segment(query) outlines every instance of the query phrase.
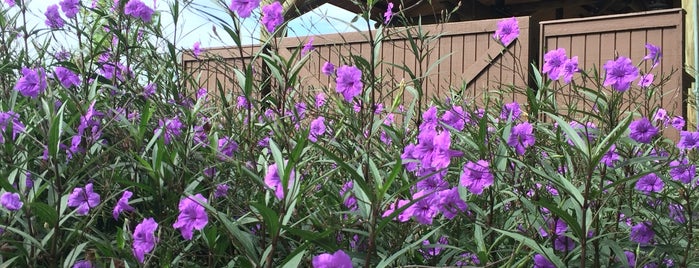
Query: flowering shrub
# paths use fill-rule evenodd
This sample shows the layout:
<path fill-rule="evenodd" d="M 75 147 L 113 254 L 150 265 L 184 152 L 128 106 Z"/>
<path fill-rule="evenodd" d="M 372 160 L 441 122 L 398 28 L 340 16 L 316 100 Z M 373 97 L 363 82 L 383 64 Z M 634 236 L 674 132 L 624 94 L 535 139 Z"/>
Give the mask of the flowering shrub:
<path fill-rule="evenodd" d="M 545 54 L 542 70 L 531 73 L 537 88 L 501 88 L 527 97 L 527 103 L 504 103 L 488 93 L 481 102 L 464 96 L 430 102 L 422 93 L 421 73 L 405 84 L 392 86 L 377 73 L 385 64 L 374 47 L 369 60 L 355 55 L 336 62 L 325 62 L 320 72 L 334 79 L 330 86 L 307 89 L 296 75 L 314 53 L 312 37 L 289 57 L 268 48 L 255 53 L 254 60 L 234 69 L 235 88 L 199 88 L 195 70 L 182 70 L 180 53 L 191 53 L 198 60 L 212 60 L 199 45 L 182 47 L 162 34 L 162 16 L 170 16 L 177 25 L 182 7 L 174 0 L 168 13 L 156 11 L 140 0 L 100 2 L 88 7 L 82 1 L 63 0 L 45 10 L 45 28 L 29 31 L 23 26 L 24 1 L 4 1 L 0 37 L 4 42 L 0 72 L 0 167 L 4 180 L 0 180 L 0 259 L 3 264 L 20 267 L 196 266 L 243 267 L 311 266 L 318 267 L 389 267 L 403 265 L 463 266 L 606 267 L 696 266 L 697 253 L 694 228 L 697 208 L 696 166 L 699 132 L 684 130 L 684 119 L 653 105 L 660 94 L 657 69 L 662 53 L 659 47 L 647 43 L 648 55 L 642 59 L 612 58 L 599 70 L 579 70 L 577 57 L 558 47 Z M 221 20 L 220 26 L 240 45 L 241 20 L 250 19 L 260 1 L 234 1 L 218 4 L 233 19 L 230 25 Z M 269 32 L 284 32 L 283 5 L 274 2 L 261 8 L 261 22 Z M 516 18 L 503 19 L 492 36 L 503 46 L 516 45 L 519 29 Z M 557 90 L 571 90 L 594 107 L 562 107 L 556 100 Z M 623 114 L 620 108 L 625 96 L 635 89 L 645 92 L 631 106 L 643 107 Z M 46 34 L 50 30 L 61 31 L 79 40 L 75 49 Z M 400 9 L 389 3 L 383 23 L 401 23 Z M 410 102 L 385 98 L 383 89 L 413 94 Z M 371 45 L 378 47 L 392 33 L 380 24 Z M 677 143 L 662 135 L 673 128 L 681 131 Z M 266 68 L 253 70 L 252 63 L 260 59 Z M 651 63 L 647 71 L 634 59 Z M 427 36 L 414 36 L 415 42 L 427 42 Z M 370 6 L 362 16 L 368 19 Z"/>

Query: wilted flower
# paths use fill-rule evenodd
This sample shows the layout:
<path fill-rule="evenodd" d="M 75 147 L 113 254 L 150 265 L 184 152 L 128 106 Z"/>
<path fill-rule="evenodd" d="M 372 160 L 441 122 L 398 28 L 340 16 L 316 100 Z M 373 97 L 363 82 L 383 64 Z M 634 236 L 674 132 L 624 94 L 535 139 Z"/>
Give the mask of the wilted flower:
<path fill-rule="evenodd" d="M 314 49 L 313 44 L 314 38 L 312 37 L 310 37 L 306 44 L 303 47 L 301 51 L 301 56 L 303 56 L 305 55 Z"/>
<path fill-rule="evenodd" d="M 132 196 L 133 194 L 131 191 L 125 190 L 113 210 L 113 216 L 115 220 L 118 219 L 118 216 L 121 212 L 126 211 L 130 211 L 128 212 L 135 211 L 133 207 L 129 205 L 129 200 Z"/>
<path fill-rule="evenodd" d="M 155 233 L 158 227 L 158 223 L 152 218 L 145 219 L 135 227 L 133 235 L 133 253 L 139 263 L 143 263 L 145 255 L 153 250 L 157 239 L 156 238 Z"/>
<path fill-rule="evenodd" d="M 173 228 L 179 229 L 184 239 L 191 240 L 193 235 L 193 229 L 201 230 L 208 224 L 208 216 L 203 205 L 200 203 L 207 203 L 207 199 L 200 194 L 196 194 L 195 196 L 189 196 L 180 200 L 178 208 L 180 212 L 176 222 L 173 224 Z"/>
<path fill-rule="evenodd" d="M 10 211 L 15 211 L 19 210 L 23 206 L 23 202 L 20 200 L 20 196 L 18 193 L 4 192 L 0 197 L 0 204 L 6 209 Z"/>
<path fill-rule="evenodd" d="M 652 139 L 657 133 L 658 129 L 651 124 L 650 120 L 644 117 L 634 121 L 629 125 L 630 134 L 629 135 L 630 138 L 640 143 L 650 143 Z"/>
<path fill-rule="evenodd" d="M 22 72 L 23 76 L 18 80 L 14 88 L 16 90 L 22 95 L 26 97 L 34 98 L 38 97 L 38 94 L 42 92 L 46 89 L 46 76 L 43 68 L 32 69 L 26 68 L 22 68 Z"/>
<path fill-rule="evenodd" d="M 641 222 L 631 227 L 630 237 L 631 241 L 636 242 L 642 244 L 647 244 L 653 239 L 655 234 L 651 227 L 652 226 L 651 222 Z"/>
<path fill-rule="evenodd" d="M 544 64 L 542 68 L 542 73 L 547 74 L 550 80 L 556 80 L 560 78 L 564 71 L 564 65 L 568 59 L 567 60 L 566 51 L 564 48 L 559 48 L 554 50 L 548 51 L 544 56 Z"/>
<path fill-rule="evenodd" d="M 385 13 L 383 14 L 384 20 L 384 24 L 388 24 L 392 18 L 393 17 L 393 13 L 392 10 L 394 6 L 395 5 L 391 2 L 390 1 L 387 5 L 387 7 Z"/>
<path fill-rule="evenodd" d="M 645 60 L 651 60 L 652 64 L 651 68 L 655 68 L 659 63 L 659 62 L 662 57 L 662 55 L 661 48 L 652 44 L 648 43 L 644 46 L 648 49 L 648 54 L 642 59 Z"/>
<path fill-rule="evenodd" d="M 262 17 L 261 22 L 265 27 L 268 32 L 274 32 L 277 26 L 283 23 L 284 19 L 282 14 L 283 10 L 282 5 L 277 1 L 263 7 L 262 8 Z"/>
<path fill-rule="evenodd" d="M 96 207 L 100 202 L 100 196 L 93 191 L 93 183 L 89 183 L 83 188 L 79 188 L 81 187 L 74 188 L 68 199 L 67 203 L 68 207 L 77 207 L 76 214 L 79 215 L 87 215 L 90 209 Z"/>
<path fill-rule="evenodd" d="M 616 145 L 612 145 L 609 149 L 604 155 L 600 161 L 606 165 L 606 166 L 611 167 L 613 166 L 615 162 L 619 160 L 619 156 L 616 152 Z"/>
<path fill-rule="evenodd" d="M 346 253 L 341 250 L 339 250 L 333 254 L 325 253 L 318 255 L 313 257 L 312 264 L 314 268 L 352 268 L 352 262 L 350 257 Z"/>
<path fill-rule="evenodd" d="M 493 36 L 493 38 L 500 41 L 503 45 L 508 46 L 512 41 L 518 37 L 520 32 L 517 19 L 513 17 L 511 18 L 503 19 L 498 21 L 496 30 Z"/>
<path fill-rule="evenodd" d="M 52 29 L 59 29 L 63 27 L 65 23 L 63 19 L 62 19 L 58 10 L 58 5 L 53 4 L 55 5 L 48 6 L 47 10 L 44 13 L 46 17 L 45 24 Z"/>
<path fill-rule="evenodd" d="M 152 18 L 152 15 L 155 11 L 144 3 L 139 0 L 131 0 L 124 6 L 124 14 L 129 15 L 135 18 L 139 18 L 145 22 L 150 22 Z"/>
<path fill-rule="evenodd" d="M 315 104 L 316 108 L 319 108 L 326 104 L 326 98 L 325 94 L 321 92 L 322 93 L 318 93 L 315 98 Z"/>
<path fill-rule="evenodd" d="M 639 75 L 639 70 L 632 63 L 630 59 L 622 56 L 615 60 L 609 60 L 604 64 L 604 68 L 606 72 L 605 80 L 603 86 L 612 86 L 612 88 L 620 92 L 623 92 L 629 89 L 630 85 Z"/>
<path fill-rule="evenodd" d="M 361 93 L 363 88 L 362 77 L 362 73 L 357 67 L 344 65 L 337 69 L 337 73 L 336 84 L 337 84 L 336 91 L 342 94 L 346 101 L 350 102 L 353 98 Z"/>
<path fill-rule="evenodd" d="M 418 251 L 424 256 L 422 257 L 426 259 L 430 259 L 433 257 L 437 256 L 441 253 L 444 248 L 439 245 L 448 245 L 449 243 L 448 238 L 445 236 L 441 236 L 438 241 L 434 244 L 433 244 L 428 240 L 423 240 L 422 244 L 428 248 L 419 249 Z"/>
<path fill-rule="evenodd" d="M 144 87 L 143 92 L 144 97 L 148 98 L 154 94 L 155 94 L 157 87 L 158 86 L 154 83 L 149 83 Z"/>
<path fill-rule="evenodd" d="M 71 18 L 75 18 L 78 12 L 79 12 L 79 8 L 80 0 L 64 0 L 60 2 L 59 3 L 59 4 L 66 17 Z"/>
<path fill-rule="evenodd" d="M 192 53 L 197 59 L 199 57 L 202 51 L 200 47 L 200 43 L 201 42 L 197 41 L 193 44 Z"/>
<path fill-rule="evenodd" d="M 238 13 L 238 15 L 242 18 L 246 18 L 250 16 L 252 11 L 259 6 L 260 2 L 259 0 L 232 0 L 229 9 Z"/>
<path fill-rule="evenodd" d="M 669 217 L 676 221 L 677 222 L 682 224 L 686 222 L 686 218 L 684 214 L 684 209 L 681 205 L 677 204 L 671 204 L 668 206 L 669 212 Z"/>
<path fill-rule="evenodd" d="M 489 163 L 484 160 L 479 160 L 476 162 L 469 162 L 465 164 L 463 168 L 463 172 L 460 177 L 460 183 L 465 187 L 472 193 L 478 195 L 482 194 L 483 190 L 493 184 L 494 180 L 494 176 L 490 173 L 489 168 Z"/>

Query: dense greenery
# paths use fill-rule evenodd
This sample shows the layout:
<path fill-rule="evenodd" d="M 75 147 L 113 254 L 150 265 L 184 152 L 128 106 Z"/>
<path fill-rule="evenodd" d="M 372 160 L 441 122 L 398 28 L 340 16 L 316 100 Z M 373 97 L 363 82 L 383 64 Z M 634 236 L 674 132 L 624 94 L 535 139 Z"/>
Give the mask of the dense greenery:
<path fill-rule="evenodd" d="M 668 78 L 653 69 L 661 55 L 658 47 L 648 46 L 649 56 L 643 59 L 612 58 L 601 69 L 577 70 L 577 59 L 558 49 L 545 54 L 543 68 L 522 76 L 532 77 L 534 88 L 493 88 L 476 97 L 463 96 L 455 84 L 451 95 L 432 98 L 423 94 L 425 73 L 383 60 L 376 48 L 367 59 L 354 54 L 322 68 L 335 82 L 328 87 L 307 88 L 297 73 L 315 53 L 309 43 L 286 56 L 274 51 L 275 38 L 263 41 L 268 47 L 255 52 L 252 59 L 224 75 L 237 86 L 200 89 L 198 71 L 182 70 L 181 53 L 193 53 L 201 60 L 224 62 L 197 48 L 182 47 L 163 27 L 162 18 L 169 15 L 177 26 L 183 10 L 191 8 L 206 13 L 187 1 L 172 1 L 169 11 L 155 11 L 139 0 L 88 3 L 68 0 L 46 10 L 46 27 L 27 28 L 25 1 L 5 1 L 0 12 L 0 123 L 1 135 L 0 264 L 18 267 L 82 267 L 167 266 L 252 267 L 303 266 L 332 267 L 349 259 L 354 267 L 389 267 L 412 264 L 517 267 L 697 266 L 698 256 L 694 234 L 698 194 L 695 172 L 697 132 L 681 131 L 679 142 L 662 135 L 685 127 L 681 117 L 664 113 L 656 104 L 661 95 L 657 90 Z M 425 60 L 424 46 L 439 33 L 425 33 L 417 26 L 387 31 L 385 22 L 401 19 L 398 5 L 373 32 L 364 34 L 374 49 L 394 34 L 408 36 L 415 59 Z M 253 20 L 244 1 L 210 3 L 228 12 L 229 18 L 212 17 L 221 34 L 228 34 L 240 48 L 241 20 Z M 261 8 L 264 28 L 284 35 L 279 4 Z M 508 46 L 518 35 L 516 19 L 504 19 L 493 37 Z M 380 70 L 386 66 L 401 68 L 412 80 L 395 85 Z M 498 96 L 515 92 L 527 103 L 505 102 Z M 559 93 L 566 90 L 579 101 L 562 103 Z M 374 2 L 369 0 L 359 18 L 367 21 Z"/>

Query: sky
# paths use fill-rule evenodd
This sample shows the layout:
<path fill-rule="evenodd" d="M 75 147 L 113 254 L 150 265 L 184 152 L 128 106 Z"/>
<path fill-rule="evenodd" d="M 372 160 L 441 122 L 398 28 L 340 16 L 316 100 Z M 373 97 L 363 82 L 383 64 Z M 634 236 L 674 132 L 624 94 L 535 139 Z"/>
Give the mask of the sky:
<path fill-rule="evenodd" d="M 177 47 L 187 49 L 191 48 L 195 42 L 200 42 L 201 48 L 227 46 L 234 43 L 220 27 L 216 27 L 221 38 L 215 38 L 211 16 L 220 18 L 229 18 L 223 7 L 218 7 L 215 0 L 193 0 L 191 5 L 182 12 L 177 26 L 178 32 L 178 37 L 176 41 Z M 298 36 L 328 34 L 360 30 L 365 31 L 367 27 L 366 23 L 359 20 L 350 26 L 350 21 L 354 18 L 355 14 L 329 4 L 324 4 L 318 8 L 288 23 L 288 36 Z M 45 12 L 48 6 L 58 4 L 61 0 L 27 0 L 28 9 L 27 24 L 30 29 L 34 27 L 44 28 Z M 259 22 L 260 14 L 259 8 L 253 12 L 252 16 L 243 20 L 242 44 L 249 44 L 256 43 L 259 37 L 260 26 Z M 151 7 L 155 6 L 155 10 L 161 14 L 162 23 L 165 28 L 164 33 L 173 33 L 175 29 L 169 7 L 175 0 L 147 0 L 142 1 Z M 93 0 L 81 0 L 84 6 L 89 6 Z M 3 0 L 2 7 L 7 7 Z M 230 18 L 227 23 L 232 23 Z M 207 11 L 208 15 L 201 11 Z"/>

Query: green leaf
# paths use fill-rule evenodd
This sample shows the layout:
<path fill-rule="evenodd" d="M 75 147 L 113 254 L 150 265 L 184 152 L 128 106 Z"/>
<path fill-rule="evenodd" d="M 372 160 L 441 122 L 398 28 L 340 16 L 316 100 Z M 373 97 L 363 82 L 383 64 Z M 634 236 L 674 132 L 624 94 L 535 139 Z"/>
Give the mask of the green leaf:
<path fill-rule="evenodd" d="M 53 226 L 57 223 L 58 219 L 58 215 L 55 208 L 41 202 L 32 202 L 30 206 L 32 211 L 38 218 L 42 222 L 48 223 L 48 225 Z"/>
<path fill-rule="evenodd" d="M 540 254 L 541 254 L 554 264 L 555 267 L 566 267 L 558 256 L 556 256 L 551 248 L 545 247 L 541 245 L 534 240 L 528 237 L 522 235 L 518 233 L 508 231 L 495 228 L 491 228 L 498 232 L 515 240 L 524 244 L 528 247 Z"/>
<path fill-rule="evenodd" d="M 279 217 L 277 213 L 263 204 L 255 202 L 250 205 L 257 209 L 260 214 L 262 215 L 264 223 L 268 229 L 270 234 L 276 235 L 280 229 Z"/>
<path fill-rule="evenodd" d="M 387 267 L 392 264 L 395 260 L 407 252 L 410 251 L 419 246 L 422 245 L 422 241 L 426 240 L 439 230 L 440 230 L 443 225 L 435 228 L 421 237 L 421 238 L 417 239 L 412 243 L 404 247 L 390 256 L 381 260 L 381 262 L 375 267 L 380 268 Z"/>
<path fill-rule="evenodd" d="M 52 118 L 51 126 L 49 130 L 49 142 L 48 146 L 49 154 L 52 158 L 57 158 L 60 144 L 60 136 L 62 132 L 63 125 L 63 121 L 64 107 L 67 105 L 62 105 L 59 109 L 55 117 Z"/>

